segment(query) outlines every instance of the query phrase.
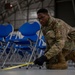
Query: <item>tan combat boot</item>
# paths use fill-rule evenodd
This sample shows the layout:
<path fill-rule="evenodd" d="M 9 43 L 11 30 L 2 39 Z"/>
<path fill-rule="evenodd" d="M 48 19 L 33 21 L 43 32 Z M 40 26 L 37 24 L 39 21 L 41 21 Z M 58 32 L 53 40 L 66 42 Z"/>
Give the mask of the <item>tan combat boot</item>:
<path fill-rule="evenodd" d="M 46 65 L 47 69 L 67 69 L 68 67 L 68 66 L 67 62 L 66 62 L 64 57 L 62 53 L 63 52 L 59 53 L 56 57 L 57 60 L 59 60 L 54 63 L 51 63 Z"/>

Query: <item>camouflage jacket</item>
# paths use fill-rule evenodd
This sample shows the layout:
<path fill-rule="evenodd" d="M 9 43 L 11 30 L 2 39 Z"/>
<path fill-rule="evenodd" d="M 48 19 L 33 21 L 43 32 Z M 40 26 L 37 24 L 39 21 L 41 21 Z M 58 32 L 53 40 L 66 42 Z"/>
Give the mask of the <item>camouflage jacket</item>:
<path fill-rule="evenodd" d="M 54 18 L 52 17 L 51 16 L 47 24 L 48 25 L 43 26 L 42 29 L 43 35 L 45 36 L 47 47 L 47 53 L 46 51 L 45 56 L 49 59 L 56 55 L 60 52 L 61 52 L 63 48 L 66 48 L 66 45 L 65 44 L 67 40 L 68 36 L 69 33 L 75 30 L 75 29 L 63 21 L 64 20 Z"/>

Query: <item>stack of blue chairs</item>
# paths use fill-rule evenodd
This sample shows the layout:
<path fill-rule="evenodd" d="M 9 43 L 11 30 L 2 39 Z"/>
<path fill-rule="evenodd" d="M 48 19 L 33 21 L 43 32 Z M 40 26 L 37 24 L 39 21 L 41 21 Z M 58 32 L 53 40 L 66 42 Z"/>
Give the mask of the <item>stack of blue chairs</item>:
<path fill-rule="evenodd" d="M 16 46 L 13 55 L 14 56 L 15 53 L 18 53 L 19 55 L 21 55 L 22 58 L 26 58 L 25 60 L 25 62 L 30 62 L 34 56 L 35 57 L 35 55 L 34 55 L 37 50 L 37 53 L 38 53 L 37 49 L 41 49 L 41 50 L 39 50 L 39 52 L 47 47 L 46 46 L 45 47 L 41 45 L 39 46 L 39 41 L 42 41 L 39 39 L 39 36 L 37 34 L 38 31 L 40 30 L 40 26 L 39 23 L 36 22 L 33 22 L 33 23 L 28 23 L 28 22 L 25 23 L 21 26 L 18 31 L 25 37 L 22 38 L 21 39 L 16 39 L 13 41 L 15 43 Z M 41 43 L 42 44 L 42 43 Z M 28 56 L 29 56 L 29 57 Z M 13 57 L 12 57 L 13 58 Z M 27 58 L 26 57 L 27 57 Z"/>
<path fill-rule="evenodd" d="M 28 58 L 28 61 L 30 61 L 34 52 L 34 50 L 33 50 L 37 43 L 39 38 L 37 34 L 36 35 L 37 31 L 41 30 L 40 29 L 40 27 L 39 23 L 35 22 L 31 24 L 27 22 L 28 23 L 23 24 L 19 29 L 18 31 L 24 36 L 24 37 L 20 39 L 16 39 L 12 42 L 14 42 L 16 46 L 14 52 L 15 54 L 16 52 L 19 53 L 22 57 L 26 56 L 27 57 L 30 55 L 30 58 Z M 24 53 L 28 53 L 26 54 L 24 55 Z M 25 61 L 26 61 L 26 60 L 25 59 Z M 27 56 L 27 55 L 28 55 L 28 56 Z"/>
<path fill-rule="evenodd" d="M 10 24 L 6 26 L 0 25 L 0 29 L 1 29 L 3 30 L 0 30 L 0 45 L 2 45 L 4 41 L 6 44 L 3 49 L 4 50 L 0 49 L 1 50 L 0 53 L 1 53 L 0 58 L 4 56 L 5 55 L 6 56 L 3 62 L 2 61 L 2 66 L 0 67 L 4 67 L 4 65 L 5 65 L 7 61 L 12 62 L 13 62 L 13 63 L 17 61 L 17 59 L 20 59 L 18 62 L 22 60 L 23 59 L 24 59 L 24 63 L 27 62 L 35 61 L 33 60 L 37 57 L 34 56 L 38 55 L 38 57 L 41 53 L 41 56 L 44 52 L 46 48 L 47 47 L 42 45 L 43 43 L 44 42 L 45 42 L 44 36 L 43 35 L 41 39 L 39 38 L 40 34 L 40 32 L 39 33 L 39 37 L 37 34 L 38 31 L 40 31 L 40 25 L 38 22 L 29 23 L 27 22 L 23 24 L 18 30 L 18 32 L 20 32 L 23 37 L 24 38 L 20 38 L 16 35 L 11 34 L 13 35 L 8 35 L 12 32 L 14 32 L 13 29 L 13 28 Z M 1 28 L 1 27 L 6 28 L 4 29 Z M 1 49 L 3 46 L 0 47 Z M 6 39 L 5 40 L 5 41 L 2 40 Z M 19 56 L 19 57 L 16 56 L 20 55 Z M 11 62 L 10 64 L 12 65 Z M 4 30 L 4 32 L 2 31 Z"/>

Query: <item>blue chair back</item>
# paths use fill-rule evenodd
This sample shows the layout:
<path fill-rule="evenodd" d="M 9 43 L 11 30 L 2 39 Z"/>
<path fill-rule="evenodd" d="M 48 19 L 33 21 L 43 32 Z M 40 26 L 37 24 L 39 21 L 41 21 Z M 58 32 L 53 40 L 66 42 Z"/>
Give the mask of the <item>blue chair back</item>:
<path fill-rule="evenodd" d="M 0 37 L 6 37 L 7 36 L 12 32 L 13 28 L 11 24 L 7 24 L 9 25 L 4 26 L 6 25 L 0 25 Z"/>
<path fill-rule="evenodd" d="M 20 31 L 22 35 L 27 36 L 35 35 L 35 34 L 39 29 L 40 31 L 40 27 L 39 23 L 35 22 L 30 24 L 30 23 L 27 22 L 23 24 L 19 29 L 19 31 Z"/>

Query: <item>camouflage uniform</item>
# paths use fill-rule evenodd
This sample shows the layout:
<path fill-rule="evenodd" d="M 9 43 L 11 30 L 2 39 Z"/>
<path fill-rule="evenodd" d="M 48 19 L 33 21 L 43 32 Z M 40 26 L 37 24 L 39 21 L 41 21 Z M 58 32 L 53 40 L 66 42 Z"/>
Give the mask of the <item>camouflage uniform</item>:
<path fill-rule="evenodd" d="M 75 48 L 75 36 L 72 35 L 75 35 L 75 34 L 72 34 L 70 33 L 72 32 L 75 33 L 74 30 L 75 32 L 75 29 L 66 23 L 62 20 L 53 18 L 54 17 L 50 17 L 50 18 L 47 23 L 48 24 L 42 27 L 42 31 L 45 37 L 47 45 L 47 49 L 45 53 L 45 56 L 50 60 L 46 63 L 46 67 L 50 69 L 50 68 L 55 69 L 64 69 L 68 67 L 67 64 L 67 62 L 65 61 L 69 60 L 73 60 L 75 63 L 75 51 L 73 49 Z M 71 34 L 71 36 L 69 35 Z M 74 38 L 72 38 L 73 36 Z"/>

